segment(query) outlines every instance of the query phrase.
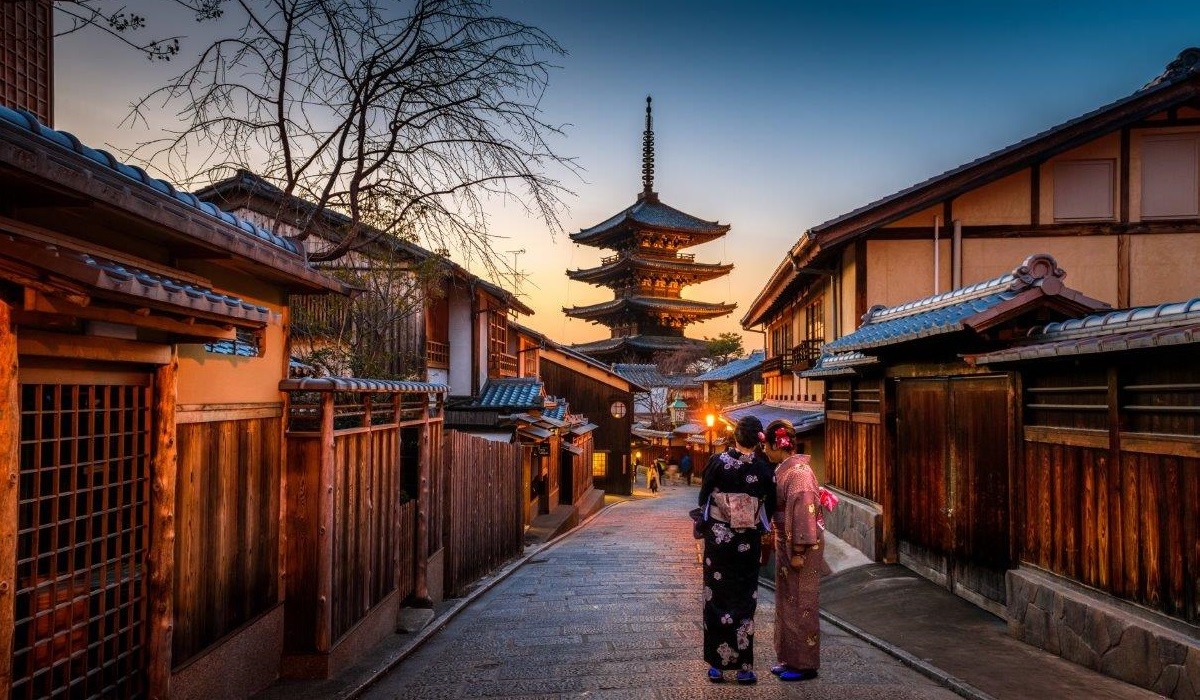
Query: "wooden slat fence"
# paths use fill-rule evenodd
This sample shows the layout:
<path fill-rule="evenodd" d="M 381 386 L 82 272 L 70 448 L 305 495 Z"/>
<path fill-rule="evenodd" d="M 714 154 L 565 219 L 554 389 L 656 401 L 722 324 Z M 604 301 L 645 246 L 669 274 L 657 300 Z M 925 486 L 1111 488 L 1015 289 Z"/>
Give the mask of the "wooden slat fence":
<path fill-rule="evenodd" d="M 521 552 L 523 544 L 522 500 L 525 493 L 521 478 L 521 449 L 519 445 L 491 441 L 455 431 L 447 431 L 445 435 L 444 464 L 447 475 L 448 533 L 445 544 L 446 586 L 448 594 L 456 594 L 469 584 Z"/>
<path fill-rule="evenodd" d="M 855 380 L 830 381 L 827 392 L 827 410 L 825 446 L 826 475 L 829 483 L 847 492 L 880 504 L 885 503 L 890 489 L 889 464 L 885 454 L 884 427 L 880 418 L 881 380 Z"/>
<path fill-rule="evenodd" d="M 1183 377 L 1166 367 L 1110 368 L 1107 373 L 1074 369 L 1069 372 L 1031 376 L 1027 382 L 1019 528 L 1023 561 L 1195 624 L 1200 621 L 1200 479 L 1200 373 L 1191 362 Z"/>

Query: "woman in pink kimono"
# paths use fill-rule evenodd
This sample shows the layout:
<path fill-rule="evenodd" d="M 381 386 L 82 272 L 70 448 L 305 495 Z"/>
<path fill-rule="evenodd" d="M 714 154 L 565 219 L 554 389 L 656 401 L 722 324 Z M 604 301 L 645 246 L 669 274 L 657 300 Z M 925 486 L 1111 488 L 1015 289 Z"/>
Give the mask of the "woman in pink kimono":
<path fill-rule="evenodd" d="M 796 454 L 796 436 L 791 422 L 780 420 L 771 423 L 766 430 L 767 454 L 771 461 L 779 461 L 776 471 L 777 507 L 774 519 L 776 566 L 776 602 L 775 645 L 779 663 L 770 670 L 783 681 L 800 681 L 818 677 L 820 638 L 818 602 L 819 581 L 822 574 L 829 572 L 824 560 L 823 521 L 817 479 L 810 465 L 810 455 Z"/>

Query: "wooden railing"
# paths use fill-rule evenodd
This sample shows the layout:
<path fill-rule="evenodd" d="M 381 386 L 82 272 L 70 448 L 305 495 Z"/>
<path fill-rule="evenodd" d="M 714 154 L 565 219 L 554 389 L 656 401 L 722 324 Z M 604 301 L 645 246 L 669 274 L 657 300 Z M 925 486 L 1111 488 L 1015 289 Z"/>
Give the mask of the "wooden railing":
<path fill-rule="evenodd" d="M 449 368 L 449 346 L 448 342 L 437 341 L 433 340 L 426 340 L 426 359 L 427 363 L 430 367 Z"/>
<path fill-rule="evenodd" d="M 685 262 L 694 262 L 696 255 L 689 253 L 678 253 L 660 252 L 649 249 L 637 249 L 638 256 L 660 259 L 661 260 Z M 602 258 L 601 263 L 602 266 L 611 264 L 619 261 L 625 255 L 621 253 Z"/>
<path fill-rule="evenodd" d="M 494 377 L 514 377 L 518 376 L 518 359 L 516 355 L 509 353 L 494 353 L 489 356 L 489 376 Z"/>
<path fill-rule="evenodd" d="M 810 369 L 820 357 L 821 347 L 824 342 L 824 339 L 807 339 L 794 346 L 788 353 L 789 357 L 788 361 L 791 371 L 798 372 Z"/>

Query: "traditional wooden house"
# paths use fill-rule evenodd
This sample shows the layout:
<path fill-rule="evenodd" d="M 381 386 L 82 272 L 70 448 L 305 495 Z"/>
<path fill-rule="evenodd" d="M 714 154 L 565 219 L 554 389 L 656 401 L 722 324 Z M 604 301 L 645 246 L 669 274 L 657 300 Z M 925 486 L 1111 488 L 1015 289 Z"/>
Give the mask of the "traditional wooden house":
<path fill-rule="evenodd" d="M 702 401 L 704 405 L 714 404 L 718 407 L 735 404 L 762 400 L 763 396 L 762 365 L 766 356 L 765 350 L 754 350 L 747 357 L 735 359 L 693 378 L 702 386 Z M 717 394 L 728 400 L 716 401 Z M 710 393 L 715 395 L 710 402 Z"/>
<path fill-rule="evenodd" d="M 610 338 L 573 346 L 578 351 L 605 362 L 649 362 L 654 355 L 703 346 L 704 341 L 684 336 L 685 328 L 695 322 L 731 314 L 737 305 L 683 299 L 682 290 L 687 286 L 728 275 L 733 264 L 697 263 L 694 255 L 679 252 L 684 249 L 723 238 L 730 226 L 703 220 L 664 204 L 654 190 L 654 142 L 650 101 L 647 97 L 643 155 L 643 189 L 634 204 L 606 220 L 569 236 L 577 244 L 615 251 L 596 267 L 566 272 L 570 279 L 613 289 L 614 299 L 596 304 L 562 309 L 566 315 L 610 327 Z"/>
<path fill-rule="evenodd" d="M 603 492 L 629 495 L 633 476 L 630 443 L 633 416 L 634 394 L 647 390 L 599 362 L 526 327 L 514 325 L 514 330 L 520 335 L 523 372 L 531 372 L 543 382 L 548 392 L 567 398 L 574 415 L 584 418 L 583 423 L 571 426 L 568 432 L 574 437 L 564 444 L 583 450 L 572 458 L 563 455 L 561 484 L 564 493 L 573 492 L 573 500 L 563 502 L 576 504 L 579 517 L 586 517 L 601 501 Z"/>
<path fill-rule="evenodd" d="M 1195 359 L 1200 336 L 1200 298 L 1184 302 L 1106 312 L 1038 327 L 1026 339 L 1009 347 L 966 358 L 973 367 L 995 373 L 1016 373 L 1010 537 L 1006 614 L 1013 635 L 1078 663 L 1177 699 L 1200 696 L 1200 461 L 1200 370 Z"/>
<path fill-rule="evenodd" d="M 343 284 L 310 268 L 297 244 L 238 218 L 41 124 L 29 114 L 0 107 L 0 263 L 3 268 L 4 409 L 0 423 L 10 476 L 1 511 L 9 514 L 0 577 L 11 594 L 0 598 L 0 619 L 11 634 L 0 636 L 1 694 L 28 697 L 68 693 L 74 696 L 244 696 L 278 676 L 284 647 L 285 599 L 300 575 L 286 567 L 285 516 L 292 503 L 284 461 L 284 399 L 279 383 L 287 377 L 287 295 L 343 291 Z"/>
<path fill-rule="evenodd" d="M 1074 288 L 1116 307 L 1167 302 L 1191 294 L 1190 275 L 1200 255 L 1200 49 L 1187 49 L 1162 74 L 1127 97 L 807 230 L 785 255 L 742 319 L 742 327 L 767 333 L 767 357 L 763 367 L 766 399 L 825 401 L 825 383 L 818 378 L 800 375 L 816 361 L 823 343 L 854 331 L 871 304 L 895 305 L 913 297 L 930 295 L 995 277 L 1031 251 L 1045 251 L 1071 271 Z"/>

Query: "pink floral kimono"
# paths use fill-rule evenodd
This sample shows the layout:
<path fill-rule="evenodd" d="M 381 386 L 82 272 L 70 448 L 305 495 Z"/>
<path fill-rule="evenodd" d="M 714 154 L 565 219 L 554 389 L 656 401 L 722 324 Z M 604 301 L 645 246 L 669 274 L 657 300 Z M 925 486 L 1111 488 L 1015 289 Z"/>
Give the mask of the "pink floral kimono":
<path fill-rule="evenodd" d="M 816 670 L 819 666 L 820 637 L 818 604 L 819 582 L 821 575 L 829 571 L 824 559 L 823 521 L 817 480 L 810 466 L 808 455 L 792 455 L 779 464 L 776 471 L 777 497 L 777 510 L 773 519 L 776 538 L 776 614 L 775 643 L 779 662 L 797 670 Z"/>

